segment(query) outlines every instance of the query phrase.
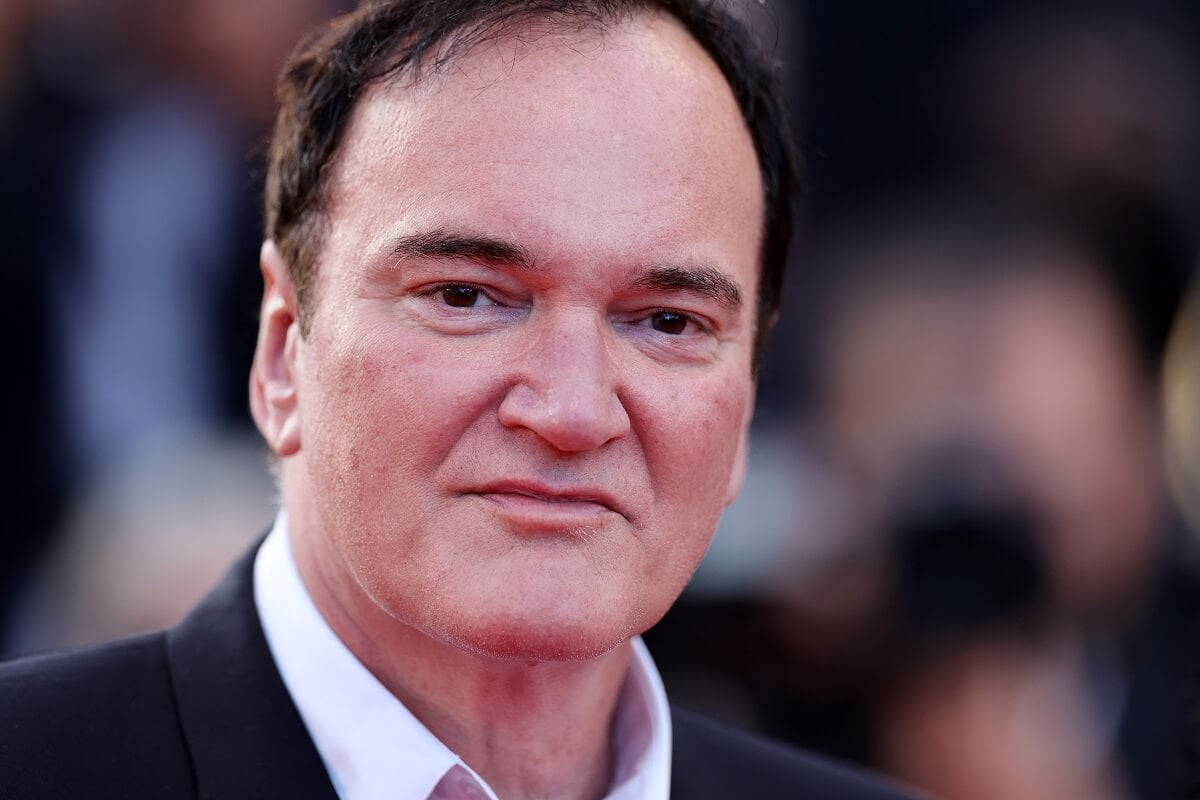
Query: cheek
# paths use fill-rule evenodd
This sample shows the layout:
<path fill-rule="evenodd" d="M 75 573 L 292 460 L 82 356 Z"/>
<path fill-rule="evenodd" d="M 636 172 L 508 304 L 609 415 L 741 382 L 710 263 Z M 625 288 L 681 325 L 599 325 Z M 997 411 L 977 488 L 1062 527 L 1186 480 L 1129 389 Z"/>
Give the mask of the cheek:
<path fill-rule="evenodd" d="M 423 475 L 424 485 L 467 426 L 478 416 L 480 403 L 486 402 L 486 391 L 471 379 L 472 372 L 448 367 L 454 363 L 418 337 L 369 333 L 358 336 L 343 335 L 313 342 L 309 352 L 322 354 L 308 362 L 300 397 L 303 445 L 310 468 L 316 470 L 332 493 L 344 502 L 363 501 L 357 513 L 386 505 L 389 495 L 397 499 L 418 490 L 413 478 Z M 378 330 L 383 326 L 361 326 Z"/>
<path fill-rule="evenodd" d="M 657 408 L 650 417 L 653 421 L 645 438 L 652 476 L 670 483 L 659 487 L 661 491 L 696 496 L 720 505 L 724 495 L 708 498 L 708 492 L 718 486 L 723 488 L 729 476 L 743 429 L 750 393 L 748 379 L 714 377 L 698 385 L 691 385 L 650 400 Z"/>
<path fill-rule="evenodd" d="M 642 433 L 654 495 L 656 512 L 655 529 L 662 538 L 658 545 L 668 552 L 662 561 L 676 566 L 682 579 L 688 578 L 706 549 L 724 508 L 751 392 L 748 376 L 712 380 L 657 400 L 659 410 L 652 416 L 656 422 Z"/>
<path fill-rule="evenodd" d="M 433 343 L 402 330 L 364 324 L 356 327 L 368 334 L 314 337 L 302 377 L 300 396 L 303 464 L 319 523 L 358 580 L 374 597 L 385 597 L 413 580 L 394 581 L 397 562 L 435 574 L 445 563 L 439 542 L 418 533 L 437 527 L 445 500 L 441 492 L 448 456 L 486 412 L 489 389 L 480 370 L 463 368 L 463 360 L 451 358 Z"/>

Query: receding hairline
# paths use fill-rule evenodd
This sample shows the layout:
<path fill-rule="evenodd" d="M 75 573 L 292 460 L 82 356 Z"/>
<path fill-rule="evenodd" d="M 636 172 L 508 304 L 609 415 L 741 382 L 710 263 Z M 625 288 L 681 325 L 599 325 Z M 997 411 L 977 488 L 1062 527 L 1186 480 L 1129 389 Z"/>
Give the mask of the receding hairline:
<path fill-rule="evenodd" d="M 564 34 L 574 34 L 582 37 L 579 42 L 590 40 L 604 42 L 614 30 L 624 27 L 634 30 L 633 25 L 641 20 L 662 22 L 679 32 L 711 68 L 709 77 L 727 93 L 731 109 L 754 149 L 754 142 L 744 113 L 734 94 L 733 86 L 701 42 L 691 33 L 680 19 L 662 8 L 623 2 L 610 4 L 615 8 L 578 8 L 566 10 L 537 8 L 518 10 L 501 18 L 452 31 L 429 52 L 423 53 L 416 59 L 368 80 L 346 120 L 339 138 L 328 159 L 318 198 L 318 212 L 322 211 L 341 163 L 343 150 L 366 106 L 381 91 L 416 91 L 450 70 L 459 67 L 483 48 L 502 45 L 506 41 L 516 41 L 519 47 L 513 54 L 510 68 L 529 53 L 518 50 L 530 51 L 548 37 Z M 562 39 L 546 43 L 541 49 L 559 47 L 578 54 L 583 51 Z M 500 78 L 480 84 L 481 91 Z M 403 50 L 408 44 L 401 42 L 394 50 Z"/>
<path fill-rule="evenodd" d="M 434 44 L 432 50 L 420 52 L 417 58 L 406 61 L 396 69 L 386 70 L 387 74 L 374 77 L 369 83 L 410 80 L 414 86 L 430 74 L 435 75 L 461 62 L 482 46 L 498 44 L 513 39 L 525 47 L 539 44 L 547 37 L 572 33 L 587 38 L 601 38 L 614 29 L 631 24 L 638 19 L 657 19 L 670 22 L 685 32 L 686 28 L 680 20 L 663 8 L 630 2 L 619 2 L 607 7 L 602 4 L 561 9 L 533 7 L 505 9 L 503 14 L 452 30 Z M 400 42 L 395 51 L 404 50 L 410 42 Z M 560 39 L 559 44 L 570 46 Z"/>
<path fill-rule="evenodd" d="M 632 1 L 604 5 L 559 9 L 538 8 L 508 9 L 501 16 L 452 30 L 433 44 L 431 50 L 418 52 L 415 58 L 397 63 L 393 57 L 383 60 L 390 66 L 366 80 L 361 94 L 357 97 L 323 169 L 323 176 L 313 210 L 319 214 L 324 211 L 345 144 L 364 108 L 378 92 L 390 90 L 415 91 L 487 46 L 515 40 L 524 48 L 529 48 L 552 35 L 568 33 L 601 40 L 612 30 L 641 18 L 659 18 L 670 21 L 691 39 L 695 40 L 678 19 L 661 8 L 640 6 Z M 411 39 L 397 44 L 392 48 L 394 53 L 404 52 L 411 44 Z M 703 46 L 695 42 L 703 53 Z"/>

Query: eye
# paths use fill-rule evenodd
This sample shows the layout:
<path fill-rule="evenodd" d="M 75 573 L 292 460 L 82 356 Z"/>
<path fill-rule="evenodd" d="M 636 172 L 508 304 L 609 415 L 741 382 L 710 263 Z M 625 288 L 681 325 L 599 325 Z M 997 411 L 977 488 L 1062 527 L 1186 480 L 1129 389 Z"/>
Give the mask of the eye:
<path fill-rule="evenodd" d="M 449 307 L 466 308 L 475 306 L 482 300 L 488 300 L 479 289 L 469 286 L 453 285 L 440 288 L 440 293 L 443 300 Z"/>
<path fill-rule="evenodd" d="M 651 327 L 657 331 L 672 335 L 682 335 L 686 330 L 688 325 L 691 320 L 686 316 L 677 312 L 667 311 L 659 311 L 651 315 L 650 320 Z"/>

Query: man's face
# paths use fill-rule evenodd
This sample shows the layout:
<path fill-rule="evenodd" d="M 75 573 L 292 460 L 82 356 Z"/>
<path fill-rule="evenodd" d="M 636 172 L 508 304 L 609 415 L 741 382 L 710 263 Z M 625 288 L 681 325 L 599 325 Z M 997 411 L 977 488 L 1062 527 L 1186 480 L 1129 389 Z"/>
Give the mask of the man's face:
<path fill-rule="evenodd" d="M 761 180 L 753 148 L 730 91 L 716 67 L 675 23 L 646 16 L 602 34 L 554 33 L 482 45 L 416 87 L 375 87 L 355 111 L 334 170 L 309 334 L 291 334 L 282 357 L 295 392 L 294 418 L 275 448 L 285 453 L 283 495 L 298 548 L 316 553 L 318 576 L 342 596 L 357 594 L 422 633 L 476 652 L 524 658 L 577 658 L 598 655 L 653 624 L 673 602 L 703 555 L 724 506 L 735 496 L 744 467 L 746 429 L 752 403 L 751 352 L 762 218 Z"/>

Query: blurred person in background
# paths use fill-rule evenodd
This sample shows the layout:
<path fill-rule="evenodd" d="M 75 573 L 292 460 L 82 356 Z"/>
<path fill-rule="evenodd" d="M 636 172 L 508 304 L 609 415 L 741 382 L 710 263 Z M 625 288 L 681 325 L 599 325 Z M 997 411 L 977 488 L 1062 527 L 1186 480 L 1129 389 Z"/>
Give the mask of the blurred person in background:
<path fill-rule="evenodd" d="M 1182 285 L 1197 259 L 1198 107 L 1194 9 L 1167 4 L 1141 9 L 998 3 L 967 18 L 944 15 L 960 32 L 926 48 L 927 73 L 905 93 L 911 118 L 870 128 L 921 145 L 894 153 L 895 170 L 846 192 L 826 220 L 843 222 L 831 267 L 813 267 L 842 291 L 826 295 L 829 341 L 816 336 L 815 435 L 845 484 L 830 493 L 844 499 L 843 557 L 794 610 L 818 632 L 837 621 L 849 664 L 878 659 L 887 672 L 857 667 L 872 757 L 946 797 L 1190 797 L 1196 791 L 1194 714 L 1197 600 L 1194 543 L 1181 533 L 1166 497 L 1159 371 Z M 926 217 L 911 212 L 943 182 L 971 186 L 958 210 L 936 202 Z M 811 598 L 823 587 L 842 586 L 840 612 Z M 851 620 L 877 617 L 854 637 Z M 810 656 L 819 638 L 795 651 Z"/>
<path fill-rule="evenodd" d="M 30 575 L 33 564 L 54 560 L 57 543 L 79 504 L 94 502 L 99 487 L 135 483 L 137 474 L 178 468 L 196 437 L 238 435 L 254 441 L 242 400 L 244 374 L 253 346 L 257 285 L 253 269 L 261 223 L 257 182 L 246 176 L 261 171 L 262 144 L 273 109 L 271 92 L 279 66 L 300 35 L 336 9 L 329 0 L 185 0 L 176 3 L 71 1 L 6 3 L 3 52 L 8 65 L 0 94 L 0 147 L 5 239 L 13 243 L 4 269 L 6 342 L 20 379 L 6 397 L 5 490 L 13 522 L 0 536 L 0 654 L 20 651 L 31 645 L 14 637 L 31 605 L 41 575 L 56 571 L 53 563 Z M 220 504 L 222 493 L 205 499 Z"/>
<path fill-rule="evenodd" d="M 1184 271 L 1181 263 L 1127 263 L 1126 254 L 1067 222 L 1057 226 L 965 202 L 932 205 L 923 215 L 911 199 L 850 220 L 825 252 L 825 267 L 838 276 L 827 310 L 818 376 L 820 451 L 846 505 L 834 534 L 858 553 L 825 580 L 861 587 L 857 606 L 836 616 L 838 626 L 857 621 L 871 645 L 852 659 L 874 661 L 864 680 L 876 758 L 913 783 L 945 798 L 1183 797 L 1191 758 L 1185 697 L 1196 663 L 1187 646 L 1200 613 L 1194 546 L 1172 523 L 1164 479 L 1158 370 Z M 820 631 L 821 607 L 796 596 L 797 638 Z M 1145 282 L 1143 270 L 1159 270 L 1177 277 Z M 1163 251 L 1147 237 L 1145 253 Z"/>

